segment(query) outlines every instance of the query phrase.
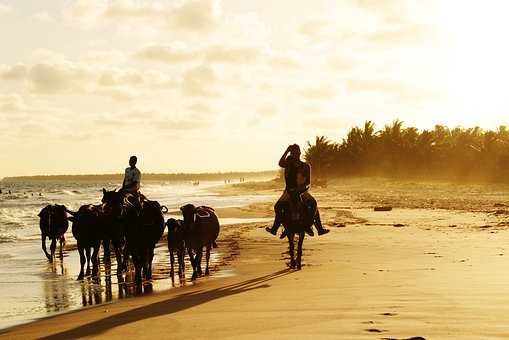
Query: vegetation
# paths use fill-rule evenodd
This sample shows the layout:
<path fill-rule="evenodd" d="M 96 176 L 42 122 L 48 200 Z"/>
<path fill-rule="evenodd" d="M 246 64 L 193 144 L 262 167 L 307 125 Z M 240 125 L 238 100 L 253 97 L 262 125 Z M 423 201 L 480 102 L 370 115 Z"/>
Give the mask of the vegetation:
<path fill-rule="evenodd" d="M 277 175 L 277 171 L 271 170 L 266 171 L 250 172 L 198 173 L 187 173 L 165 174 L 144 173 L 142 176 L 144 181 L 192 181 L 207 180 L 222 181 L 228 179 L 233 180 L 237 180 L 240 178 L 252 179 L 259 178 L 272 178 Z M 65 175 L 29 176 L 7 177 L 3 178 L 2 182 L 15 182 L 38 181 L 86 181 L 97 182 L 112 181 L 121 182 L 123 178 L 124 174 L 92 174 L 88 175 Z"/>
<path fill-rule="evenodd" d="M 433 130 L 419 130 L 414 127 L 405 127 L 399 119 L 377 131 L 372 121 L 367 121 L 363 127 L 354 127 L 348 133 L 345 139 L 339 142 L 332 141 L 323 136 L 317 137 L 313 144 L 309 143 L 304 158 L 310 163 L 315 177 L 348 176 L 380 176 L 404 178 L 414 177 L 437 179 L 484 180 L 506 181 L 505 173 L 509 167 L 509 130 L 503 125 L 494 131 L 478 128 L 465 128 L 457 127 L 452 129 L 438 124 Z"/>

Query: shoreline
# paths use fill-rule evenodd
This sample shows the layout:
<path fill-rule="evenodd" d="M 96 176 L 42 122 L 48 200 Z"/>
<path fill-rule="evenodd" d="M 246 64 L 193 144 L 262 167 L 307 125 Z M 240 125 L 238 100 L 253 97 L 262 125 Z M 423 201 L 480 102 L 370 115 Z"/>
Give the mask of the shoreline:
<path fill-rule="evenodd" d="M 509 241 L 509 233 L 504 229 L 505 214 L 495 215 L 485 211 L 397 208 L 391 212 L 373 212 L 369 202 L 358 202 L 337 192 L 344 189 L 332 187 L 313 191 L 319 201 L 323 218 L 332 232 L 322 237 L 306 238 L 304 245 L 303 270 L 298 272 L 287 270 L 287 242 L 266 234 L 263 223 L 238 224 L 224 227 L 232 232 L 221 239 L 221 243 L 235 245 L 228 263 L 214 277 L 204 278 L 180 288 L 65 313 L 22 325 L 0 330 L 0 337 L 60 339 L 82 337 L 98 338 L 153 337 L 200 339 L 206 334 L 208 338 L 269 338 L 294 339 L 298 333 L 299 338 L 350 339 L 407 339 L 413 337 L 449 339 L 501 338 L 508 335 L 504 327 L 504 317 L 509 310 L 505 301 L 509 288 L 502 272 L 508 266 L 506 245 Z M 217 214 L 231 217 L 260 215 L 268 216 L 271 212 L 273 201 L 236 208 L 219 208 Z M 222 188 L 222 192 L 249 190 L 251 195 L 253 188 L 247 183 L 247 189 L 237 186 Z M 278 189 L 262 189 L 260 194 L 278 194 Z"/>

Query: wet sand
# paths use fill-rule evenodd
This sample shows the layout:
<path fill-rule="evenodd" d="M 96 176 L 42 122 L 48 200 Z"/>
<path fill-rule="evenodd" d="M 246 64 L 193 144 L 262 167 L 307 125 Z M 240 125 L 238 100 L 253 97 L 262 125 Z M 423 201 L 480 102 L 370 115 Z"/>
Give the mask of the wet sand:
<path fill-rule="evenodd" d="M 500 212 L 506 208 L 487 203 L 480 209 L 450 209 L 400 205 L 390 212 L 373 212 L 372 206 L 381 202 L 362 200 L 344 193 L 345 187 L 332 186 L 316 190 L 324 220 L 333 231 L 324 237 L 306 238 L 304 245 L 304 267 L 300 272 L 287 270 L 287 243 L 269 235 L 263 229 L 267 223 L 246 223 L 234 226 L 222 235 L 220 248 L 229 249 L 228 264 L 216 269 L 229 275 L 201 278 L 194 284 L 187 284 L 181 288 L 89 308 L 48 318 L 2 331 L 0 336 L 8 338 L 37 338 L 60 339 L 85 337 L 110 338 L 138 337 L 199 339 L 204 338 L 266 338 L 293 339 L 297 338 L 354 339 L 495 339 L 509 337 L 505 322 L 509 307 L 509 284 L 508 233 L 505 229 L 507 214 Z M 248 216 L 255 219 L 270 216 L 271 203 L 262 203 L 239 209 L 217 209 L 221 217 Z M 230 194 L 244 190 L 277 195 L 278 187 L 262 188 L 248 185 L 222 189 Z"/>

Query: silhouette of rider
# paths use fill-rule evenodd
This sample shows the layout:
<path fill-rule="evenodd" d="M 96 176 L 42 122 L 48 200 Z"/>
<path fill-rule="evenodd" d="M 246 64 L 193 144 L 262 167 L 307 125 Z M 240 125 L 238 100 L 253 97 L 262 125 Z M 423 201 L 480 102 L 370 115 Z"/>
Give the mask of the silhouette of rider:
<path fill-rule="evenodd" d="M 133 198 L 132 202 L 138 210 L 142 210 L 142 203 L 145 198 L 140 192 L 141 174 L 140 170 L 136 166 L 137 160 L 137 156 L 131 156 L 129 160 L 129 167 L 125 169 L 125 173 L 123 182 L 122 187 L 120 190 L 124 195 L 130 194 Z"/>
<path fill-rule="evenodd" d="M 311 211 L 316 211 L 313 221 L 319 235 L 327 234 L 329 230 L 323 228 L 317 206 L 317 202 L 308 191 L 310 183 L 310 166 L 306 163 L 300 160 L 301 153 L 300 148 L 296 143 L 288 147 L 279 162 L 279 166 L 284 168 L 284 172 L 286 187 L 282 195 L 274 207 L 275 213 L 275 219 L 272 227 L 267 227 L 266 231 L 276 236 L 278 229 L 282 222 L 283 211 L 289 207 L 290 195 L 299 195 L 306 206 Z M 315 235 L 310 227 L 306 232 L 311 236 Z"/>

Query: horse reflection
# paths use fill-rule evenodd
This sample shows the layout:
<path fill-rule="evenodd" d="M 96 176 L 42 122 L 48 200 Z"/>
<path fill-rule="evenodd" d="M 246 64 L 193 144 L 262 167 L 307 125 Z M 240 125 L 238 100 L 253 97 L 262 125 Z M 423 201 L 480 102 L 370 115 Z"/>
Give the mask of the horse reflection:
<path fill-rule="evenodd" d="M 62 261 L 53 261 L 52 263 L 48 263 L 49 270 L 48 276 L 46 280 L 44 280 L 45 306 L 47 312 L 58 312 L 67 309 L 71 304 L 71 300 L 70 298 L 67 274 L 67 270 L 64 266 Z"/>

